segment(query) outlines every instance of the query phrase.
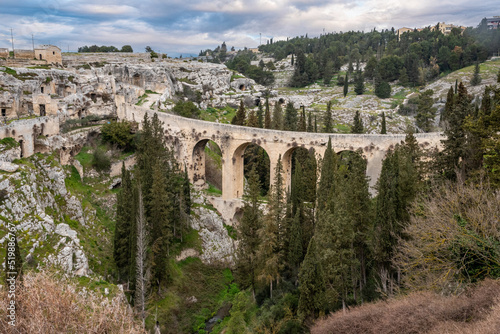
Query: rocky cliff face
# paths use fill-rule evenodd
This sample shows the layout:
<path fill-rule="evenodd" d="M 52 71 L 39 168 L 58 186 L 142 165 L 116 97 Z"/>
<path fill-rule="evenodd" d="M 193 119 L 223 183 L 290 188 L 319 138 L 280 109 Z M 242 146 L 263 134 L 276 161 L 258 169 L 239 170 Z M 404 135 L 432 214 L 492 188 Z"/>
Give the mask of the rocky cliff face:
<path fill-rule="evenodd" d="M 83 209 L 80 201 L 67 190 L 65 183 L 66 173 L 52 156 L 46 157 L 36 155 L 28 160 L 14 161 L 18 168 L 14 173 L 0 172 L 0 191 L 3 195 L 0 204 L 0 227 L 1 233 L 0 244 L 4 244 L 6 233 L 6 224 L 11 223 L 15 225 L 19 242 L 22 248 L 27 251 L 26 258 L 28 265 L 37 266 L 47 264 L 52 264 L 58 266 L 66 272 L 81 276 L 90 274 L 88 257 L 84 252 L 75 227 L 80 226 L 87 228 L 93 228 L 91 213 Z"/>

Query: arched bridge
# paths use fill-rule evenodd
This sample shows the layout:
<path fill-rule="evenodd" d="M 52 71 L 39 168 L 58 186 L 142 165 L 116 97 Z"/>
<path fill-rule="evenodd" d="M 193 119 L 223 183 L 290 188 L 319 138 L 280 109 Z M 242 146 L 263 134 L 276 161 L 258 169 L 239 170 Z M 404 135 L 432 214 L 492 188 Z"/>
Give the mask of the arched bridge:
<path fill-rule="evenodd" d="M 389 149 L 404 140 L 405 134 L 331 134 L 281 131 L 240 126 L 195 120 L 161 112 L 156 112 L 142 107 L 120 104 L 117 109 L 119 119 L 141 122 L 147 112 L 151 118 L 155 112 L 164 124 L 165 134 L 169 142 L 173 144 L 178 159 L 186 164 L 190 179 L 193 184 L 204 184 L 205 178 L 205 157 L 204 148 L 208 141 L 213 141 L 220 147 L 222 154 L 222 199 L 227 200 L 241 198 L 243 194 L 244 180 L 243 172 L 244 166 L 243 156 L 246 148 L 249 144 L 257 144 L 267 152 L 270 160 L 270 184 L 274 183 L 274 169 L 281 154 L 285 181 L 288 187 L 291 181 L 291 159 L 293 151 L 300 147 L 307 149 L 313 148 L 318 156 L 323 156 L 329 137 L 332 141 L 332 147 L 335 152 L 362 150 L 362 154 L 367 160 L 367 174 L 370 178 L 370 186 L 375 185 L 381 170 L 382 161 Z M 414 135 L 422 148 L 441 147 L 441 141 L 443 137 L 441 133 L 427 133 Z"/>

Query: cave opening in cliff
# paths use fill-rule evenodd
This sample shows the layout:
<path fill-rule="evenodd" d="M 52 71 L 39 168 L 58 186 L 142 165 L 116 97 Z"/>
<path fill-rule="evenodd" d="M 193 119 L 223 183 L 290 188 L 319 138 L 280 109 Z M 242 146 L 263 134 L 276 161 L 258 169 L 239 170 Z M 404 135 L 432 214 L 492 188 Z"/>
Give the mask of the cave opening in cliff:
<path fill-rule="evenodd" d="M 1 110 L 1 116 L 4 117 L 6 116 L 6 110 L 7 109 L 3 108 Z"/>
<path fill-rule="evenodd" d="M 40 116 L 46 116 L 46 111 L 45 104 L 41 104 L 39 105 L 40 111 Z"/>
<path fill-rule="evenodd" d="M 244 84 L 241 84 L 239 87 L 240 91 L 245 91 L 246 88 Z"/>

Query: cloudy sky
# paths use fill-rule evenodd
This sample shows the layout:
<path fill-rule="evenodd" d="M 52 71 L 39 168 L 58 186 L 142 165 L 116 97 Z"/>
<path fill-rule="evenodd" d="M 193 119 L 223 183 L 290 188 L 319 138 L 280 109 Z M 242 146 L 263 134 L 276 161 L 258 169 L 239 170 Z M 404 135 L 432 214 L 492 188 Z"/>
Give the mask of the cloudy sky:
<path fill-rule="evenodd" d="M 96 44 L 121 46 L 129 43 L 137 51 L 142 52 L 147 45 L 158 51 L 172 54 L 197 55 L 201 49 L 213 48 L 225 41 L 229 48 L 258 47 L 261 35 L 263 44 L 272 37 L 276 40 L 302 35 L 317 36 L 323 32 L 336 32 L 354 30 L 369 31 L 375 27 L 379 30 L 404 27 L 423 27 L 443 22 L 476 27 L 482 18 L 500 14 L 498 0 L 471 1 L 467 0 L 354 0 L 213 0 L 209 1 L 197 0 L 0 0 L 0 47 L 11 47 L 11 29 L 13 29 L 15 48 L 32 48 L 32 33 L 36 44 L 56 44 L 64 50 L 75 51 L 79 46 Z M 491 12 L 496 7 L 499 12 Z"/>

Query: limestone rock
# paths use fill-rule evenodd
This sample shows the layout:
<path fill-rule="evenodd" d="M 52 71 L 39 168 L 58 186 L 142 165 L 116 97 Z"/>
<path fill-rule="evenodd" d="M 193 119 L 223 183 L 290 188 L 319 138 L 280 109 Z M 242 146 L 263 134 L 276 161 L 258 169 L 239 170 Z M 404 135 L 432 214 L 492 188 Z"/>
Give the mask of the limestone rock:
<path fill-rule="evenodd" d="M 5 161 L 0 161 L 0 170 L 7 172 L 8 172 L 12 173 L 17 171 L 19 167 L 18 165 Z"/>

